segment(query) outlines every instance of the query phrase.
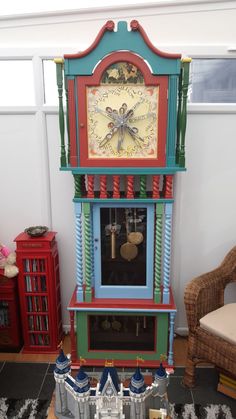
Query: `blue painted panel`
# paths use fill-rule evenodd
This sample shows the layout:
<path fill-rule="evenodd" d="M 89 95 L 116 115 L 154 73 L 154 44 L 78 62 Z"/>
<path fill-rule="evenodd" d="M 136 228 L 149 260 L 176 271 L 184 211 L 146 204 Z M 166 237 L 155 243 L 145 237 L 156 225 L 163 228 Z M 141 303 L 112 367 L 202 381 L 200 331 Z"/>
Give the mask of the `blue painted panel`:
<path fill-rule="evenodd" d="M 95 281 L 95 298 L 108 298 L 141 299 L 148 299 L 153 298 L 153 275 L 154 253 L 154 204 L 128 204 L 129 208 L 147 208 L 147 223 L 146 268 L 146 286 L 102 286 L 101 269 L 101 251 L 100 208 L 126 208 L 127 204 L 122 203 L 113 205 L 111 204 L 94 204 L 92 207 L 94 218 L 93 216 L 94 232 L 94 259 Z"/>
<path fill-rule="evenodd" d="M 153 74 L 159 75 L 170 74 L 180 74 L 180 59 L 167 58 L 159 56 L 150 49 L 144 41 L 139 31 L 127 31 L 127 22 L 119 22 L 118 27 L 116 32 L 105 32 L 100 42 L 94 50 L 89 54 L 81 58 L 69 59 L 65 59 L 65 75 L 91 75 L 98 62 L 107 55 L 113 52 L 121 50 L 126 51 L 130 51 L 139 55 L 148 62 L 152 69 Z"/>
<path fill-rule="evenodd" d="M 136 309 L 122 308 L 109 308 L 105 307 L 99 308 L 98 307 L 94 308 L 93 305 L 91 308 L 87 306 L 85 308 L 82 304 L 81 306 L 74 306 L 67 307 L 68 312 L 69 311 L 88 312 L 88 313 L 93 312 L 118 313 L 126 314 L 135 313 L 154 313 L 152 314 L 161 313 L 176 313 L 177 309 L 167 309 L 169 308 L 161 309 L 160 308 L 154 309 L 150 309 L 144 308 L 146 309 L 142 309 L 134 308 Z"/>
<path fill-rule="evenodd" d="M 67 167 L 61 167 L 60 170 L 63 171 L 72 171 L 73 174 L 104 174 L 102 175 L 111 174 L 120 175 L 129 174 L 137 175 L 158 174 L 174 174 L 177 172 L 181 172 L 186 171 L 186 168 L 178 167 L 179 166 L 173 167 L 174 166 L 170 167 L 157 168 L 143 167 L 126 167 L 128 168 L 120 167 L 115 168 L 113 167 L 85 167 L 81 168 L 79 167 L 75 168 Z"/>

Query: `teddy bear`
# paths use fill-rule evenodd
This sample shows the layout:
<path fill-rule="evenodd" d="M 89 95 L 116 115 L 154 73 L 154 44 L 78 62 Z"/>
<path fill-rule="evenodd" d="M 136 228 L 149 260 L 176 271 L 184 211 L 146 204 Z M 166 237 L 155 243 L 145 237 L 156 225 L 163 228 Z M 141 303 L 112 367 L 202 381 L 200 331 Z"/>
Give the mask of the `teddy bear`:
<path fill-rule="evenodd" d="M 18 274 L 19 270 L 17 266 L 15 265 L 16 261 L 16 256 L 15 252 L 11 251 L 8 247 L 0 243 L 0 268 L 4 269 L 4 276 L 11 278 L 15 277 Z"/>

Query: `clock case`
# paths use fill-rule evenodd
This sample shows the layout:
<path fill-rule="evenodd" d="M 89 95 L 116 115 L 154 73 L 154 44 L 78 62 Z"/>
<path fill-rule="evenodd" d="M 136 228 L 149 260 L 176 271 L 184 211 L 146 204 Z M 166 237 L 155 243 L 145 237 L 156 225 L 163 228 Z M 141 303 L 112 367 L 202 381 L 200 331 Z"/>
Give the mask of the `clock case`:
<path fill-rule="evenodd" d="M 106 359 L 113 358 L 117 366 L 136 366 L 136 358 L 142 356 L 146 366 L 156 366 L 162 355 L 166 355 L 166 364 L 173 365 L 173 343 L 176 308 L 171 287 L 171 266 L 173 195 L 173 174 L 185 170 L 185 146 L 186 110 L 190 59 L 181 60 L 180 54 L 164 53 L 154 47 L 141 25 L 135 19 L 128 30 L 126 22 L 118 22 L 116 30 L 114 22 L 109 21 L 103 26 L 91 47 L 81 53 L 65 55 L 63 59 L 55 59 L 57 66 L 57 81 L 59 97 L 59 122 L 61 141 L 61 171 L 72 171 L 75 188 L 74 198 L 76 245 L 76 286 L 68 307 L 71 326 L 72 364 L 78 366 L 80 357 L 86 358 L 89 365 L 103 365 Z M 110 158 L 95 160 L 88 156 L 88 144 L 86 86 L 98 86 L 107 68 L 121 62 L 129 62 L 142 73 L 145 85 L 158 85 L 160 90 L 158 109 L 158 155 L 156 159 L 114 159 Z M 65 114 L 63 104 L 63 79 L 67 101 Z M 68 145 L 65 144 L 65 116 L 67 129 Z"/>

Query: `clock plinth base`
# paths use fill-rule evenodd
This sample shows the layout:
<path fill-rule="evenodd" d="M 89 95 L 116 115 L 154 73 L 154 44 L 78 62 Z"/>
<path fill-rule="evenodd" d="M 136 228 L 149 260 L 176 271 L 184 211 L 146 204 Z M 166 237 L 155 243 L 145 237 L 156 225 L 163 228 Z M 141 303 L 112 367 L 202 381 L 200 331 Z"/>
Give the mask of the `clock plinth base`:
<path fill-rule="evenodd" d="M 77 289 L 75 289 L 68 308 L 74 312 L 75 323 L 77 332 L 77 339 L 71 339 L 73 347 L 71 349 L 75 355 L 72 364 L 75 367 L 79 365 L 80 356 L 86 360 L 86 365 L 99 366 L 104 365 L 106 360 L 112 358 L 116 366 L 131 367 L 136 365 L 136 358 L 141 357 L 147 367 L 155 367 L 160 361 L 162 355 L 166 355 L 169 365 L 173 365 L 173 355 L 174 321 L 169 321 L 175 317 L 176 309 L 171 289 L 169 290 L 170 296 L 170 301 L 168 304 L 156 303 L 154 299 L 125 299 L 95 298 L 92 291 L 91 296 L 91 301 L 78 302 L 77 297 Z M 71 324 L 72 331 L 75 324 Z"/>

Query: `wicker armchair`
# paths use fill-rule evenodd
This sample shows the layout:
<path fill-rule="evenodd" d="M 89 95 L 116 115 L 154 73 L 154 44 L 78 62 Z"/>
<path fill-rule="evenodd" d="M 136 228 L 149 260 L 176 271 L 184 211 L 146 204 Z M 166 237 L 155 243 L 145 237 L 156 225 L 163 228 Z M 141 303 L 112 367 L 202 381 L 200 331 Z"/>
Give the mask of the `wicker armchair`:
<path fill-rule="evenodd" d="M 212 334 L 200 327 L 199 320 L 208 313 L 220 308 L 224 305 L 224 292 L 226 285 L 232 282 L 236 282 L 236 245 L 227 255 L 220 266 L 216 269 L 208 273 L 206 273 L 192 280 L 186 287 L 184 299 L 189 329 L 188 346 L 188 355 L 183 384 L 188 387 L 194 387 L 195 383 L 195 367 L 198 362 L 209 362 L 222 369 L 236 376 L 236 345 L 228 342 L 223 339 Z M 235 322 L 234 318 L 231 322 Z"/>

